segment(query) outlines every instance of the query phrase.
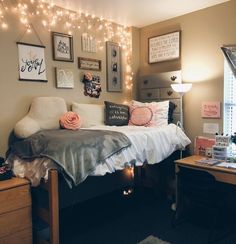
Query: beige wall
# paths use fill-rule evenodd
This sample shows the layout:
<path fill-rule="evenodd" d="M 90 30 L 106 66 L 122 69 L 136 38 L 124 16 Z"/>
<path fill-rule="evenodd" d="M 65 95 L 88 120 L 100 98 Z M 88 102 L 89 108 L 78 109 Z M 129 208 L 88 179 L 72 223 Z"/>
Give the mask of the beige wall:
<path fill-rule="evenodd" d="M 140 74 L 147 74 L 182 69 L 184 82 L 193 82 L 193 87 L 191 91 L 184 96 L 184 120 L 186 132 L 192 140 L 197 135 L 203 135 L 202 128 L 204 122 L 214 122 L 219 123 L 222 127 L 222 120 L 210 120 L 202 119 L 200 115 L 200 107 L 202 101 L 223 101 L 223 56 L 219 48 L 224 44 L 236 44 L 236 17 L 235 13 L 236 5 L 236 0 L 232 0 L 229 2 L 219 5 L 139 29 L 132 28 L 132 38 L 133 56 L 132 67 L 134 71 Z M 130 98 L 132 96 L 136 97 L 136 73 L 134 73 L 134 86 L 132 92 L 124 89 L 124 93 L 110 93 L 106 92 L 106 85 L 105 50 L 99 51 L 95 54 L 84 53 L 81 51 L 80 32 L 73 33 L 74 41 L 74 49 L 75 63 L 56 62 L 52 60 L 52 46 L 50 33 L 41 26 L 41 24 L 33 23 L 46 48 L 46 59 L 48 83 L 30 82 L 26 82 L 18 81 L 17 60 L 17 48 L 16 43 L 24 31 L 23 27 L 18 22 L 15 16 L 11 16 L 7 18 L 10 23 L 8 31 L 0 30 L 0 111 L 1 115 L 0 122 L 0 155 L 4 155 L 7 149 L 7 142 L 9 134 L 14 126 L 14 124 L 26 114 L 32 97 L 39 96 L 61 96 L 69 103 L 73 101 L 84 103 L 101 103 L 105 100 L 120 102 Z M 149 65 L 147 61 L 148 53 L 148 37 L 166 33 L 177 30 L 181 30 L 182 40 L 182 48 L 181 61 L 166 62 Z M 102 71 L 98 73 L 101 77 L 103 91 L 99 99 L 85 97 L 83 94 L 83 85 L 81 82 L 82 71 L 77 68 L 77 56 L 94 58 L 102 60 Z M 55 84 L 54 67 L 68 67 L 74 69 L 75 81 L 75 85 L 74 89 L 56 89 Z M 25 36 L 22 41 L 40 44 L 34 34 Z M 58 27 L 52 31 L 64 32 L 63 28 Z"/>
<path fill-rule="evenodd" d="M 219 123 L 222 132 L 222 119 L 202 119 L 200 114 L 201 110 L 201 103 L 204 101 L 223 101 L 223 56 L 220 49 L 221 46 L 227 44 L 236 44 L 236 17 L 235 13 L 236 7 L 236 0 L 231 0 L 229 2 L 195 12 L 166 21 L 145 27 L 140 30 L 140 74 L 146 74 L 182 69 L 182 74 L 183 82 L 193 82 L 192 90 L 183 97 L 184 101 L 184 125 L 186 132 L 192 141 L 196 135 L 213 136 L 208 134 L 203 134 L 203 123 Z M 181 61 L 172 61 L 152 64 L 148 64 L 148 38 L 154 36 L 174 31 L 181 30 Z M 222 110 L 221 117 L 223 116 Z"/>
<path fill-rule="evenodd" d="M 18 80 L 18 54 L 16 42 L 19 41 L 19 37 L 23 34 L 25 30 L 15 15 L 9 15 L 7 19 L 9 26 L 8 30 L 4 31 L 0 28 L 0 97 L 1 101 L 0 106 L 0 112 L 1 116 L 0 121 L 0 155 L 4 156 L 7 149 L 7 145 L 8 137 L 16 122 L 24 116 L 27 112 L 32 98 L 36 96 L 59 96 L 64 98 L 69 105 L 71 101 L 76 101 L 82 103 L 103 103 L 104 100 L 108 100 L 116 102 L 122 102 L 129 99 L 132 95 L 131 91 L 126 89 L 124 84 L 122 93 L 106 92 L 106 55 L 105 48 L 102 50 L 98 50 L 96 54 L 86 53 L 81 51 L 81 32 L 76 31 L 73 33 L 74 47 L 74 63 L 53 61 L 52 56 L 52 46 L 50 33 L 36 20 L 33 24 L 44 45 L 46 46 L 46 62 L 48 83 L 36 82 L 26 82 Z M 78 69 L 77 57 L 79 56 L 98 59 L 102 60 L 102 72 L 92 72 L 101 76 L 102 92 L 99 99 L 84 96 L 83 91 L 83 83 L 80 81 L 85 71 Z M 75 79 L 74 89 L 57 89 L 55 83 L 55 67 L 64 67 L 73 68 Z M 21 41 L 36 44 L 41 44 L 34 33 L 30 34 L 26 34 Z M 59 32 L 66 33 L 64 29 L 60 26 L 52 30 Z M 89 32 L 99 38 L 96 29 Z M 125 58 L 123 54 L 123 66 L 122 70 L 125 71 Z M 137 70 L 138 63 L 136 61 L 133 65 L 134 69 Z M 139 38 L 133 41 L 133 45 L 139 42 Z M 119 41 L 114 38 L 114 41 Z"/>

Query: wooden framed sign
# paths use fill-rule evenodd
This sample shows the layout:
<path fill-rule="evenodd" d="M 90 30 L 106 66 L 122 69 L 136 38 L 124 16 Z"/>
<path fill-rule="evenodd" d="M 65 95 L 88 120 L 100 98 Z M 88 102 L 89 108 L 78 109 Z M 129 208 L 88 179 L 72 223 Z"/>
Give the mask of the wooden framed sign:
<path fill-rule="evenodd" d="M 94 59 L 88 58 L 78 57 L 78 68 L 81 69 L 89 70 L 100 71 L 101 69 L 101 60 Z"/>
<path fill-rule="evenodd" d="M 175 31 L 177 32 L 174 32 L 158 36 L 152 37 L 148 39 L 148 48 L 149 54 L 148 61 L 149 63 L 153 63 L 167 61 L 176 59 L 180 58 L 180 31 Z"/>

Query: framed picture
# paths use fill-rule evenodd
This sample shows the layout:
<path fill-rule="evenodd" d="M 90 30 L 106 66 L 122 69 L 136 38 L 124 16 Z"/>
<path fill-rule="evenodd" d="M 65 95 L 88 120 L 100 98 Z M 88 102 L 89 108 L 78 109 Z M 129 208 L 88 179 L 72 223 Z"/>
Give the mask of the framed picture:
<path fill-rule="evenodd" d="M 87 33 L 83 33 L 85 34 L 82 34 L 81 38 L 82 46 L 82 50 L 83 52 L 87 52 L 96 53 L 97 50 L 96 39 L 94 36 L 88 35 Z"/>
<path fill-rule="evenodd" d="M 236 45 L 232 45 L 234 46 L 229 46 L 221 47 L 221 48 L 228 63 L 231 68 L 232 72 L 233 72 L 235 77 L 236 77 Z"/>
<path fill-rule="evenodd" d="M 176 31 L 176 32 L 169 33 L 149 38 L 148 41 L 148 46 L 149 52 L 148 62 L 150 63 L 154 63 L 159 62 L 168 61 L 181 58 L 180 57 L 180 31 Z"/>
<path fill-rule="evenodd" d="M 94 59 L 88 58 L 78 57 L 78 67 L 79 69 L 90 70 L 100 71 L 101 69 L 101 60 Z"/>
<path fill-rule="evenodd" d="M 19 80 L 26 81 L 32 81 L 47 82 L 46 73 L 45 56 L 44 52 L 45 50 L 45 46 L 31 44 L 25 43 L 17 42 L 18 50 L 19 71 Z"/>
<path fill-rule="evenodd" d="M 56 87 L 59 88 L 74 88 L 74 77 L 73 70 L 68 68 L 61 68 L 57 67 L 56 70 Z"/>
<path fill-rule="evenodd" d="M 57 61 L 73 62 L 74 61 L 73 52 L 73 38 L 71 35 L 54 32 L 52 32 L 53 53 L 53 59 Z"/>
<path fill-rule="evenodd" d="M 120 52 L 120 48 L 118 44 L 113 42 L 106 42 L 106 46 L 107 62 L 106 69 L 107 67 L 107 91 L 110 92 L 122 92 L 121 70 Z"/>
<path fill-rule="evenodd" d="M 202 102 L 201 111 L 201 117 L 204 118 L 220 118 L 220 102 L 216 101 L 217 102 L 212 101 L 214 102 Z"/>

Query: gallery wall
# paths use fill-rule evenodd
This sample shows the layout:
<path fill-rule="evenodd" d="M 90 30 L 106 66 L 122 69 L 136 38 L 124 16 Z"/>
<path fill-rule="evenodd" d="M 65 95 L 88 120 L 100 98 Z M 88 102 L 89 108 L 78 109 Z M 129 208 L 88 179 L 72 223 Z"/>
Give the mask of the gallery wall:
<path fill-rule="evenodd" d="M 23 117 L 28 111 L 32 98 L 38 96 L 58 96 L 65 99 L 69 107 L 72 101 L 83 103 L 90 103 L 103 104 L 103 101 L 107 100 L 120 103 L 130 100 L 133 95 L 132 89 L 126 87 L 127 54 L 127 50 L 122 48 L 121 54 L 122 64 L 122 76 L 123 88 L 122 92 L 107 92 L 106 81 L 106 40 L 120 43 L 120 36 L 115 34 L 109 39 L 103 39 L 103 33 L 96 28 L 89 29 L 89 34 L 97 38 L 97 40 L 102 42 L 96 53 L 83 52 L 81 45 L 81 35 L 85 32 L 85 28 L 77 29 L 72 29 L 73 42 L 74 62 L 63 62 L 53 60 L 52 45 L 52 40 L 51 33 L 48 28 L 42 25 L 43 17 L 34 17 L 32 22 L 35 32 L 32 28 L 31 33 L 25 33 L 26 29 L 21 22 L 18 14 L 8 11 L 7 15 L 4 16 L 9 27 L 5 29 L 0 29 L 0 101 L 0 112 L 1 116 L 0 121 L 0 155 L 4 156 L 8 146 L 8 138 L 10 133 L 14 127 L 15 123 Z M 16 43 L 19 41 L 34 44 L 42 44 L 47 47 L 45 49 L 46 69 L 48 82 L 19 81 L 18 62 L 18 51 Z M 99 98 L 95 98 L 84 95 L 84 87 L 81 81 L 84 74 L 88 71 L 100 76 L 102 92 Z M 74 74 L 74 89 L 56 88 L 55 67 L 72 69 Z M 93 71 L 78 69 L 77 57 L 83 57 L 101 60 L 102 66 L 101 71 Z M 68 33 L 68 29 L 65 28 L 65 24 L 63 21 L 51 27 L 51 31 L 63 33 Z M 133 74 L 134 79 L 138 66 L 138 60 L 133 62 L 129 61 Z M 134 35 L 139 35 L 137 29 L 131 27 L 130 32 L 130 38 L 132 38 L 132 31 L 134 31 Z M 134 40 L 130 40 L 133 45 L 139 45 L 139 37 Z M 112 23 L 115 31 L 119 25 Z M 136 51 L 136 58 L 139 52 Z"/>
<path fill-rule="evenodd" d="M 203 132 L 203 123 L 214 123 L 218 124 L 222 133 L 223 122 L 222 118 L 223 114 L 223 109 L 222 105 L 223 99 L 223 73 L 224 59 L 220 47 L 223 45 L 236 44 L 236 17 L 235 13 L 236 5 L 236 0 L 231 1 L 172 19 L 145 27 L 140 30 L 140 66 L 139 75 L 150 74 L 158 72 L 162 72 L 182 69 L 182 81 L 194 83 L 191 91 L 184 95 L 184 127 L 187 134 L 190 138 L 192 142 L 191 148 L 193 149 L 193 141 L 196 136 L 201 136 L 214 137 L 214 135 Z M 148 38 L 175 31 L 181 30 L 181 58 L 176 61 L 169 61 L 151 64 L 148 63 Z M 221 101 L 221 119 L 207 119 L 201 118 L 201 104 L 205 101 Z"/>

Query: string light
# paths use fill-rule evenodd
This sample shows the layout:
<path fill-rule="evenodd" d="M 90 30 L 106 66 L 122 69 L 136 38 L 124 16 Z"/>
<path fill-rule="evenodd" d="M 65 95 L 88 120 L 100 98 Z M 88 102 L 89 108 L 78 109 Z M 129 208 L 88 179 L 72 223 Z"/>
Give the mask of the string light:
<path fill-rule="evenodd" d="M 27 33 L 31 32 L 30 24 L 36 20 L 40 20 L 41 23 L 45 30 L 51 31 L 52 27 L 60 26 L 65 29 L 66 32 L 72 34 L 75 29 L 82 30 L 82 33 L 90 33 L 94 29 L 93 36 L 96 35 L 97 45 L 97 50 L 103 50 L 105 41 L 111 41 L 118 42 L 120 47 L 125 53 L 125 58 L 126 64 L 124 78 L 125 76 L 125 85 L 127 90 L 131 90 L 133 85 L 132 62 L 132 52 L 131 31 L 129 27 L 118 25 L 109 20 L 105 20 L 103 16 L 97 17 L 93 14 L 87 12 L 83 13 L 81 9 L 77 12 L 63 9 L 55 5 L 52 0 L 22 0 L 16 1 L 0 0 L 0 28 L 5 30 L 9 28 L 8 24 L 5 17 L 11 13 L 17 15 L 21 24 L 27 29 Z"/>

